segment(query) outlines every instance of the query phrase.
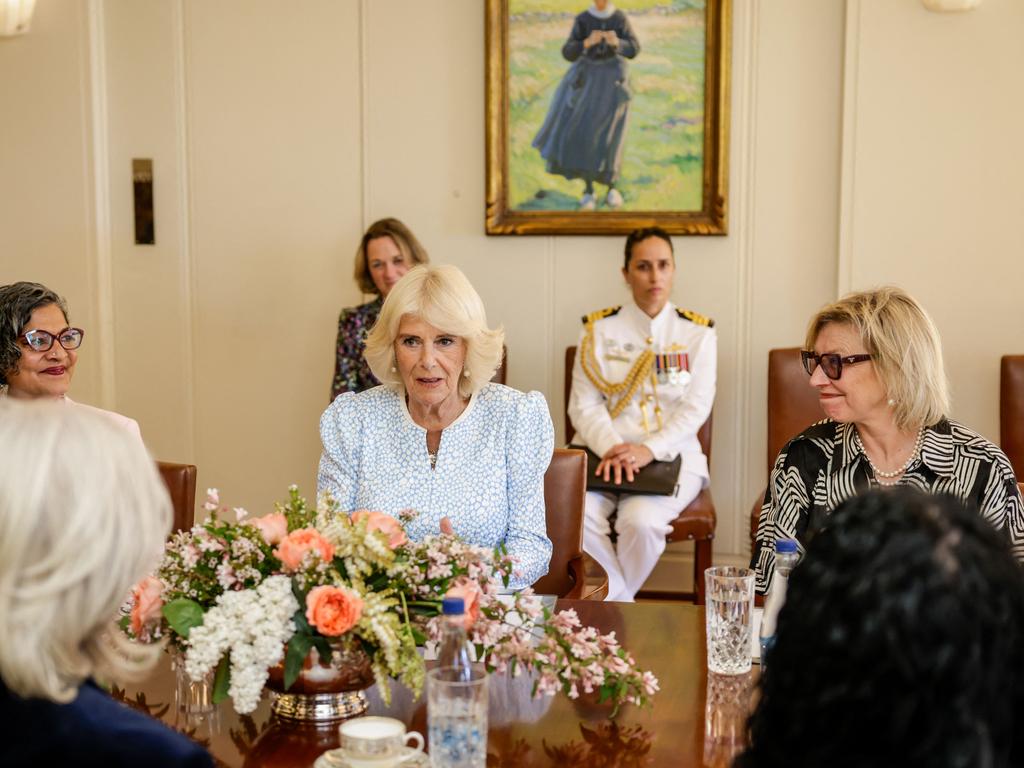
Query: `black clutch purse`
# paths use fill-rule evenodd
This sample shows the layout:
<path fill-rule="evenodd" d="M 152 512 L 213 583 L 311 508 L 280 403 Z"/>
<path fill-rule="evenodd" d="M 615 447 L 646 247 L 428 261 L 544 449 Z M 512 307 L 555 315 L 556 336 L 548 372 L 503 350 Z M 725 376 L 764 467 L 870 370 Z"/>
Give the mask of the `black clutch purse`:
<path fill-rule="evenodd" d="M 627 481 L 623 472 L 622 483 L 616 484 L 613 476 L 606 482 L 603 477 L 593 474 L 602 459 L 588 448 L 578 445 L 571 445 L 567 447 L 585 451 L 587 458 L 587 490 L 617 493 L 639 494 L 673 496 L 676 494 L 681 463 L 681 455 L 677 455 L 673 461 L 653 461 L 634 474 L 633 482 Z"/>

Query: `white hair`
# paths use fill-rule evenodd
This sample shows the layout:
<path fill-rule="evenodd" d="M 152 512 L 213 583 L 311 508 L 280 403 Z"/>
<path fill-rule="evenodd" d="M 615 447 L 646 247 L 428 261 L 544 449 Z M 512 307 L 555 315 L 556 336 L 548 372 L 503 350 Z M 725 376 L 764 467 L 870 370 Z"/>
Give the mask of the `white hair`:
<path fill-rule="evenodd" d="M 465 275 L 454 265 L 423 265 L 409 270 L 389 292 L 376 322 L 367 337 L 364 349 L 364 357 L 375 377 L 382 383 L 402 393 L 404 387 L 401 376 L 394 368 L 395 353 L 394 348 L 402 317 L 407 315 L 421 319 L 446 333 L 461 337 L 466 342 L 465 377 L 459 376 L 459 393 L 467 398 L 488 383 L 502 361 L 504 334 L 503 328 L 488 329 L 483 302 Z"/>
<path fill-rule="evenodd" d="M 49 401 L 21 402 L 0 399 L 0 678 L 15 694 L 68 703 L 83 680 L 97 673 L 120 680 L 131 679 L 150 667 L 161 647 L 132 644 L 115 625 L 118 609 L 133 586 L 157 564 L 173 517 L 170 500 L 154 464 L 139 441 L 101 415 Z"/>

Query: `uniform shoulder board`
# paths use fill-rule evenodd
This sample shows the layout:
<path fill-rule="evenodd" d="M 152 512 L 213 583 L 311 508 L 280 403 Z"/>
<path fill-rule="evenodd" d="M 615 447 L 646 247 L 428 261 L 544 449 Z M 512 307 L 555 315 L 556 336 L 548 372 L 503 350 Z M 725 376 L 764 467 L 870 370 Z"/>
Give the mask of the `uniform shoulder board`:
<path fill-rule="evenodd" d="M 676 311 L 677 315 L 681 318 L 692 322 L 696 324 L 708 327 L 714 327 L 714 323 L 713 319 L 690 310 L 678 309 L 677 307 Z"/>
<path fill-rule="evenodd" d="M 621 305 L 610 307 L 592 312 L 582 317 L 583 324 L 596 321 L 607 317 L 616 315 L 621 309 Z"/>

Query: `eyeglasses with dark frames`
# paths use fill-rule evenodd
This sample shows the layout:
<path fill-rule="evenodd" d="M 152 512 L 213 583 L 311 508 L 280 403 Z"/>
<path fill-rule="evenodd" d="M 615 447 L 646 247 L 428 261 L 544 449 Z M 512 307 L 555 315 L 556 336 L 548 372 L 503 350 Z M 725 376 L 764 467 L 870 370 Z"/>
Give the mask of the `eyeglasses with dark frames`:
<path fill-rule="evenodd" d="M 56 340 L 64 350 L 74 350 L 80 347 L 85 334 L 82 329 L 68 327 L 56 334 L 40 329 L 28 331 L 20 337 L 35 352 L 45 352 L 51 349 Z"/>
<path fill-rule="evenodd" d="M 832 380 L 837 380 L 841 377 L 844 365 L 851 365 L 873 359 L 871 354 L 860 354 L 845 356 L 833 353 L 827 353 L 819 355 L 811 351 L 801 350 L 802 363 L 808 375 L 812 375 L 819 364 L 826 376 Z"/>

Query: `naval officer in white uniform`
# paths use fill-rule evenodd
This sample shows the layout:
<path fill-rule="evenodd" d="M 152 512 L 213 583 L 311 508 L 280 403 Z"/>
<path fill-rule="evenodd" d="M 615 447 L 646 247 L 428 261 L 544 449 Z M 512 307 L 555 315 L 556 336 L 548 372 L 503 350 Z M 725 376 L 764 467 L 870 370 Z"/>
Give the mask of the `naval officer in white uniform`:
<path fill-rule="evenodd" d="M 709 483 L 708 466 L 696 434 L 709 415 L 715 397 L 717 350 L 713 320 L 693 312 L 679 309 L 669 301 L 675 272 L 674 254 L 670 236 L 658 227 L 634 231 L 626 241 L 623 275 L 633 294 L 633 303 L 594 312 L 586 317 L 573 370 L 568 412 L 576 434 L 573 443 L 584 444 L 602 459 L 596 470 L 602 477 L 630 481 L 651 462 L 682 458 L 675 495 L 649 495 L 587 491 L 583 548 L 603 566 L 609 576 L 609 600 L 632 601 L 665 549 L 670 523 Z M 616 544 L 611 542 L 609 517 L 616 511 Z"/>

